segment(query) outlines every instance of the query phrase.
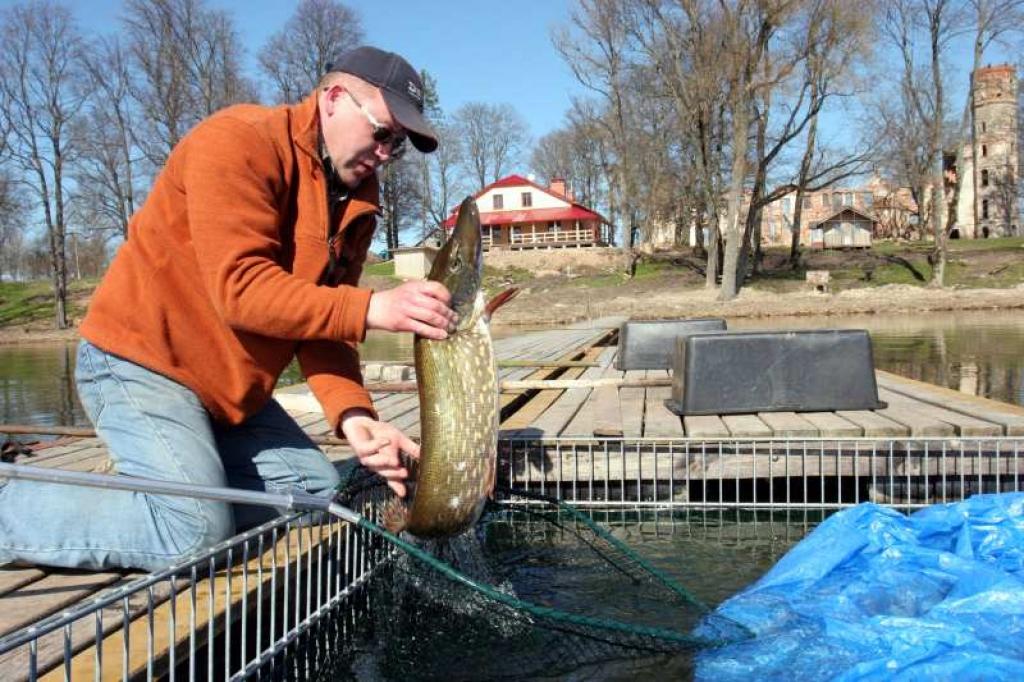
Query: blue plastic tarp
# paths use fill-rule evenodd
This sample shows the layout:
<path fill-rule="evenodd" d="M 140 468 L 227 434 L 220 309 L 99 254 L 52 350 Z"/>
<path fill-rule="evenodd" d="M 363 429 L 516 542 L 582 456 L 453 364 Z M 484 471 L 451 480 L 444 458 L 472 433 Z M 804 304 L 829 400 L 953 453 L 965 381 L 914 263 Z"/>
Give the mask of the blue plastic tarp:
<path fill-rule="evenodd" d="M 696 679 L 720 682 L 728 680 L 1024 680 L 1024 493 L 978 495 L 960 503 L 931 506 L 908 516 L 874 504 L 863 504 L 833 515 L 787 553 L 761 580 L 722 604 L 697 630 L 702 635 L 716 637 L 716 614 L 749 628 L 753 637 L 700 653 L 697 660 Z"/>

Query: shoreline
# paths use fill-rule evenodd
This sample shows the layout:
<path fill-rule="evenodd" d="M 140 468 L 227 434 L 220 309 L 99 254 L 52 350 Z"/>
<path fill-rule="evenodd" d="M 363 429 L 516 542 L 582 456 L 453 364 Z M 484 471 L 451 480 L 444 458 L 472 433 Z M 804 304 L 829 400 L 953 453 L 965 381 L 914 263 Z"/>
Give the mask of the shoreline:
<path fill-rule="evenodd" d="M 783 294 L 746 287 L 733 301 L 723 302 L 717 300 L 715 291 L 702 288 L 668 289 L 637 294 L 596 289 L 586 290 L 568 289 L 557 292 L 521 295 L 504 307 L 496 317 L 496 323 L 505 326 L 557 325 L 608 316 L 626 316 L 633 319 L 688 317 L 758 318 L 867 315 L 997 310 L 1005 311 L 1024 310 L 1024 283 L 1007 289 L 933 289 L 903 285 L 850 289 L 835 293 L 792 292 Z M 64 330 L 49 329 L 44 322 L 0 327 L 0 346 L 60 343 L 74 343 L 80 339 L 76 319 L 74 327 Z"/>

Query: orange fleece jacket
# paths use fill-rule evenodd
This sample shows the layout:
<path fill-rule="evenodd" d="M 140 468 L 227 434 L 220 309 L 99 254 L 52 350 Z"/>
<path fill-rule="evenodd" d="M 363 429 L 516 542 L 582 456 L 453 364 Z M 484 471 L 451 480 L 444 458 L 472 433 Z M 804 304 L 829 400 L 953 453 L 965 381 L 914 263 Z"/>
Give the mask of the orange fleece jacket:
<path fill-rule="evenodd" d="M 356 287 L 374 230 L 379 201 L 377 179 L 371 175 L 343 205 L 334 248 L 346 266 L 332 286 L 320 284 L 328 262 L 328 229 L 327 182 L 318 151 L 318 111 L 315 93 L 298 105 L 273 107 L 242 105 L 230 107 L 201 122 L 174 148 L 141 210 L 130 220 L 129 235 L 95 293 L 80 331 L 94 345 L 178 381 L 193 390 L 216 419 L 236 425 L 260 410 L 268 401 L 280 373 L 296 355 L 306 379 L 336 431 L 341 413 L 351 407 L 374 408 L 362 381 L 355 344 L 363 339 L 371 291 Z"/>

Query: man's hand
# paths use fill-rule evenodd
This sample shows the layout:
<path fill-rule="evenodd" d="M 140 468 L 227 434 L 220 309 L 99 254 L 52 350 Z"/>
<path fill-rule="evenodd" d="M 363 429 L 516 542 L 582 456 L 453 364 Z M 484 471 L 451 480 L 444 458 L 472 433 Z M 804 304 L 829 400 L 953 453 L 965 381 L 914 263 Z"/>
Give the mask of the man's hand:
<path fill-rule="evenodd" d="M 430 281 L 409 281 L 389 290 L 372 293 L 366 320 L 368 329 L 414 332 L 422 337 L 439 340 L 446 338 L 449 331 L 454 329 L 456 318 L 454 311 L 448 305 L 452 296 L 441 283 Z"/>
<path fill-rule="evenodd" d="M 400 497 L 404 497 L 406 493 L 405 480 L 408 476 L 408 471 L 402 464 L 399 453 L 404 452 L 417 459 L 419 455 L 419 446 L 391 424 L 375 420 L 366 410 L 355 408 L 345 411 L 341 418 L 340 429 L 363 465 L 384 478 L 391 489 Z"/>

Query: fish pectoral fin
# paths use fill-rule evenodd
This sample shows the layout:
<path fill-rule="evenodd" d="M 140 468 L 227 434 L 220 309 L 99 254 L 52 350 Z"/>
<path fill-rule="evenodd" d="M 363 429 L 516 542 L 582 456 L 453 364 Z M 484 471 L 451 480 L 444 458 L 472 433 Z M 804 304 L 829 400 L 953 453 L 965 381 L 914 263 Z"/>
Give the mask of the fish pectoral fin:
<path fill-rule="evenodd" d="M 489 321 L 495 311 L 503 305 L 513 299 L 521 290 L 517 287 L 512 287 L 500 292 L 490 299 L 485 307 L 484 314 L 484 320 Z"/>

